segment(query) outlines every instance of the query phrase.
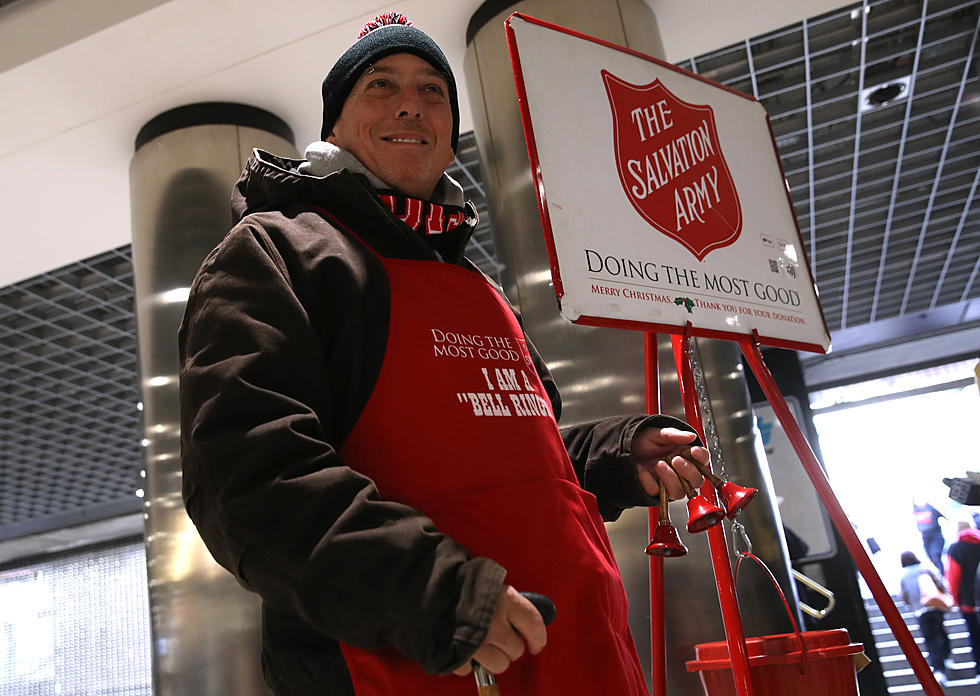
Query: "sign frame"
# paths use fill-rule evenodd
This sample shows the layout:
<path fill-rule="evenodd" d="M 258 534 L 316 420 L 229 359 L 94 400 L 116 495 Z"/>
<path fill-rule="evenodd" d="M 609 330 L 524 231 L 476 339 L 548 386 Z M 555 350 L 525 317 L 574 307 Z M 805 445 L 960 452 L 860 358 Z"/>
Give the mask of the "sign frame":
<path fill-rule="evenodd" d="M 596 44 L 643 60 L 684 77 L 693 79 L 760 106 L 760 102 L 752 97 L 700 75 L 694 74 L 656 58 L 614 43 L 520 13 L 515 12 L 504 22 L 518 97 L 518 102 L 544 236 L 554 290 L 559 306 L 566 295 L 566 284 L 563 280 L 539 151 L 531 118 L 530 102 L 513 22 L 519 20 Z M 576 324 L 641 331 L 652 333 L 684 334 L 739 342 L 749 336 L 761 344 L 790 349 L 826 354 L 830 347 L 830 335 L 817 289 L 813 281 L 809 260 L 796 217 L 788 187 L 782 186 L 796 239 L 802 257 L 799 264 L 804 281 L 808 281 L 814 294 L 819 322 L 814 331 L 822 330 L 824 338 L 822 342 L 800 340 L 774 335 L 752 328 L 744 331 L 698 326 L 689 321 L 685 324 L 640 320 L 584 313 L 568 320 Z M 770 117 L 765 113 L 765 125 L 772 147 L 781 180 L 785 182 L 785 172 L 779 159 Z"/>

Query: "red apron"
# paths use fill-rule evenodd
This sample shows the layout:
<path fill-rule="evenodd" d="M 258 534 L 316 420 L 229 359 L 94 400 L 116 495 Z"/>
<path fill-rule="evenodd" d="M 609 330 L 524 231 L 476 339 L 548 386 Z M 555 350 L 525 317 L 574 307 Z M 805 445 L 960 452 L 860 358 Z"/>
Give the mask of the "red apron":
<path fill-rule="evenodd" d="M 497 678 L 505 696 L 585 695 L 636 696 L 648 694 L 627 622 L 627 597 L 594 496 L 579 487 L 541 382 L 534 369 L 519 325 L 510 309 L 480 275 L 454 265 L 433 262 L 381 259 L 391 284 L 390 328 L 383 366 L 372 396 L 340 453 L 346 464 L 374 480 L 382 498 L 406 503 L 430 517 L 439 529 L 463 545 L 472 555 L 491 558 L 506 568 L 508 585 L 550 596 L 557 608 L 557 618 L 549 629 L 547 646 L 537 657 L 527 653 Z M 430 675 L 392 649 L 368 651 L 342 645 L 357 696 L 476 694 L 473 676 Z"/>

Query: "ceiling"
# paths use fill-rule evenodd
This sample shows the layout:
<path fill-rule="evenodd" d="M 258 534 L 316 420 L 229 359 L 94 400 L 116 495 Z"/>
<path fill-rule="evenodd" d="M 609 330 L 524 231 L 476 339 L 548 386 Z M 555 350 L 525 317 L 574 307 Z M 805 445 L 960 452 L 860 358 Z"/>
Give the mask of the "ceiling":
<path fill-rule="evenodd" d="M 278 0 L 272 13 L 268 0 L 132 0 L 16 0 L 0 7 L 0 151 L 0 231 L 5 244 L 0 259 L 0 287 L 127 244 L 131 235 L 129 168 L 137 134 L 148 121 L 171 108 L 198 102 L 235 102 L 266 109 L 284 120 L 296 135 L 299 149 L 318 138 L 320 127 L 320 84 L 326 72 L 368 21 L 381 12 L 397 8 L 438 41 L 458 74 L 462 132 L 473 128 L 465 81 L 462 77 L 466 27 L 483 0 L 402 0 L 393 5 L 331 0 Z M 712 0 L 648 0 L 655 8 L 668 60 L 674 61 L 771 30 L 844 4 L 841 0 L 742 0 L 745 11 L 717 26 L 700 26 Z M 611 0 L 568 0 L 602 7 Z"/>
<path fill-rule="evenodd" d="M 91 0 L 74 0 L 78 21 L 59 20 L 57 36 L 45 30 L 16 45 L 4 40 L 67 6 L 63 0 L 18 0 L 0 9 L 0 92 L 22 97 L 0 104 L 0 226 L 7 251 L 0 259 L 0 541 L 139 510 L 141 438 L 129 239 L 128 166 L 138 128 L 162 110 L 193 101 L 239 101 L 271 110 L 292 125 L 301 146 L 318 132 L 318 87 L 324 71 L 367 18 L 389 7 L 354 11 L 342 2 L 285 2 L 273 17 L 258 0 L 240 0 L 233 15 L 225 3 L 137 0 L 109 11 L 83 12 Z M 980 163 L 980 87 L 975 60 L 980 2 L 890 0 L 842 6 L 840 2 L 757 2 L 757 12 L 699 33 L 691 18 L 706 11 L 706 3 L 653 2 L 669 61 L 760 98 L 770 116 L 835 348 L 831 358 L 805 357 L 809 375 L 826 384 L 905 364 L 976 353 L 980 342 L 980 212 L 976 196 Z M 444 45 L 451 63 L 462 66 L 464 28 L 480 2 L 440 3 L 418 0 L 397 6 Z M 484 204 L 478 158 L 472 136 L 465 135 L 454 172 L 482 208 Z M 497 263 L 486 222 L 469 253 L 492 273 Z M 884 86 L 891 102 L 864 111 L 867 95 Z M 461 78 L 462 131 L 472 128 Z"/>
<path fill-rule="evenodd" d="M 976 58 L 978 46 L 978 2 L 891 0 L 852 5 L 678 64 L 758 98 L 768 111 L 833 344 L 832 356 L 803 356 L 808 384 L 825 386 L 952 356 L 977 357 L 980 346 L 980 210 L 976 191 L 980 182 L 980 86 Z"/>

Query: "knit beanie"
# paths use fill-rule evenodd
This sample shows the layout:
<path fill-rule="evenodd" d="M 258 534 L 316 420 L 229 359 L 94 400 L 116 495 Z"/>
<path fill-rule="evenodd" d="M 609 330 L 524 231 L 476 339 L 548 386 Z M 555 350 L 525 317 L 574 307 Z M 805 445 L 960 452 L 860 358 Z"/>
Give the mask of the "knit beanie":
<path fill-rule="evenodd" d="M 379 16 L 364 27 L 357 41 L 339 58 L 322 83 L 323 113 L 321 141 L 328 138 L 350 92 L 364 70 L 383 57 L 397 53 L 411 53 L 424 59 L 443 75 L 447 82 L 453 119 L 452 148 L 456 152 L 459 135 L 459 107 L 455 80 L 445 55 L 430 37 L 415 27 L 402 14 L 390 12 Z"/>

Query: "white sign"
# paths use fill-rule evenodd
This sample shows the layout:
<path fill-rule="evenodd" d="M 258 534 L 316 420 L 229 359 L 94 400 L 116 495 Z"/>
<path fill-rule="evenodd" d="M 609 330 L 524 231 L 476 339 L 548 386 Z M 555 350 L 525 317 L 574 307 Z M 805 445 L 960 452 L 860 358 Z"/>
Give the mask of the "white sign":
<path fill-rule="evenodd" d="M 755 332 L 761 343 L 825 353 L 830 342 L 766 114 L 759 101 L 650 57 L 516 13 L 506 22 L 526 135 L 551 262 L 555 288 L 563 316 L 573 322 L 677 333 L 689 324 L 693 334 L 738 340 Z"/>
<path fill-rule="evenodd" d="M 768 402 L 753 403 L 753 408 L 769 467 L 774 491 L 779 498 L 787 500 L 787 505 L 781 505 L 779 509 L 783 525 L 803 540 L 809 546 L 801 562 L 810 562 L 834 556 L 837 550 L 830 521 L 812 483 L 811 483 L 789 438 Z M 796 421 L 802 427 L 802 410 L 797 399 L 790 395 L 785 401 Z"/>

